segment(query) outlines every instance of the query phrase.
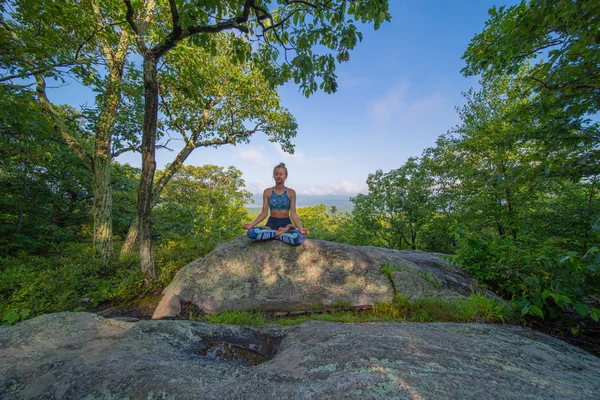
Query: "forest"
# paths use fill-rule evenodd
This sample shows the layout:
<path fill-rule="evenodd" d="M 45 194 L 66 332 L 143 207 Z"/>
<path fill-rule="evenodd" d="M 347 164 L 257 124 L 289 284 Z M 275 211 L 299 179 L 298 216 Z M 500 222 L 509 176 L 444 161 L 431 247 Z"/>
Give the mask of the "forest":
<path fill-rule="evenodd" d="M 361 40 L 360 23 L 377 27 L 390 21 L 387 1 L 247 1 L 1 0 L 0 11 L 0 319 L 4 325 L 55 311 L 93 310 L 106 305 L 123 304 L 161 292 L 182 266 L 209 253 L 218 244 L 244 234 L 243 224 L 251 219 L 244 205 L 252 197 L 237 166 L 187 165 L 186 158 L 197 148 L 247 144 L 253 135 L 263 134 L 293 153 L 298 122 L 279 100 L 278 87 L 292 81 L 307 98 L 317 92 L 334 93 L 337 87 L 335 69 Z M 586 342 L 589 348 L 600 349 L 600 130 L 600 2 L 588 0 L 530 0 L 511 7 L 493 7 L 484 30 L 474 37 L 463 54 L 465 76 L 478 76 L 479 84 L 464 94 L 465 105 L 457 109 L 461 123 L 441 133 L 436 143 L 390 171 L 374 170 L 367 179 L 368 193 L 355 195 L 351 212 L 341 213 L 322 205 L 298 209 L 304 225 L 312 230 L 309 238 L 366 246 L 442 253 L 444 258 L 511 303 L 522 324 Z M 78 109 L 51 101 L 46 88 L 74 78 L 95 93 L 95 103 Z M 185 144 L 164 169 L 156 170 L 155 147 L 173 136 Z M 142 168 L 135 168 L 113 159 L 124 152 L 141 152 Z"/>

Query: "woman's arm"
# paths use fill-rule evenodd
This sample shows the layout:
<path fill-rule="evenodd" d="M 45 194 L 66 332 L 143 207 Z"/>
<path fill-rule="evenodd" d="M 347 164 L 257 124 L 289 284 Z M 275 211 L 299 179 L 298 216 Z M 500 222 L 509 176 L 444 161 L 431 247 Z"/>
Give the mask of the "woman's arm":
<path fill-rule="evenodd" d="M 265 189 L 263 193 L 263 203 L 261 212 L 252 223 L 248 224 L 248 223 L 244 224 L 244 229 L 250 229 L 257 225 L 265 219 L 268 215 L 268 189 Z"/>
<path fill-rule="evenodd" d="M 296 209 L 296 192 L 292 189 L 288 189 L 288 191 L 290 199 L 290 215 L 296 227 L 302 234 L 307 235 L 309 234 L 309 230 L 303 227 L 301 222 L 297 214 Z"/>

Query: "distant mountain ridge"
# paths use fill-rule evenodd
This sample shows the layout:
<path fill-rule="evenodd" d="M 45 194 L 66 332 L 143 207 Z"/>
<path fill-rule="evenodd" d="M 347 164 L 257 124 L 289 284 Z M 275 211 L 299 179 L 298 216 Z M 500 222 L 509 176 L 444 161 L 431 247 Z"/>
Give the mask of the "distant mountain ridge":
<path fill-rule="evenodd" d="M 297 202 L 297 208 L 313 206 L 325 204 L 328 209 L 332 206 L 336 207 L 338 211 L 349 211 L 353 209 L 353 204 L 349 199 L 357 195 L 298 195 Z M 246 208 L 250 209 L 260 209 L 262 206 L 262 194 L 253 194 L 254 203 L 246 204 Z"/>

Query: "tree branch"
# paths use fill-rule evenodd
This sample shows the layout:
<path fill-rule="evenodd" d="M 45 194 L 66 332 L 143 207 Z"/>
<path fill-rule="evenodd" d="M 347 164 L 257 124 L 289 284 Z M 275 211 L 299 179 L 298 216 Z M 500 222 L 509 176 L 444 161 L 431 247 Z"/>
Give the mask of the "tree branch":
<path fill-rule="evenodd" d="M 169 4 L 172 17 L 172 22 L 173 26 L 172 33 L 174 37 L 179 37 L 181 34 L 182 29 L 180 25 L 180 20 L 175 0 L 169 0 Z"/>
<path fill-rule="evenodd" d="M 123 0 L 125 4 L 127 9 L 126 16 L 127 21 L 131 27 L 135 34 L 136 38 L 136 43 L 139 49 L 143 53 L 147 53 L 148 49 L 142 38 L 143 31 L 138 25 L 136 21 L 135 12 L 130 0 Z M 149 1 L 146 5 L 148 7 L 154 3 L 153 1 Z M 144 28 L 147 22 L 148 21 L 143 21 Z M 147 20 L 149 20 L 150 16 L 147 16 Z"/>
<path fill-rule="evenodd" d="M 255 7 L 254 0 L 246 0 L 244 3 L 242 14 L 236 17 L 232 18 L 210 25 L 198 25 L 189 27 L 184 29 L 179 26 L 179 17 L 174 0 L 169 0 L 174 23 L 174 30 L 162 41 L 150 50 L 158 59 L 171 49 L 180 41 L 188 37 L 201 33 L 217 33 L 225 30 L 236 29 L 241 32 L 245 33 L 249 33 L 249 28 L 241 24 L 248 22 L 251 9 Z M 130 0 L 123 0 L 129 3 Z"/>
<path fill-rule="evenodd" d="M 537 82 L 541 85 L 543 89 L 550 91 L 557 92 L 563 92 L 569 89 L 583 89 L 600 90 L 600 85 L 594 84 L 580 84 L 568 85 L 564 87 L 560 87 L 557 85 L 552 85 L 544 81 L 533 76 L 529 76 L 529 78 Z"/>
<path fill-rule="evenodd" d="M 141 148 L 138 146 L 129 146 L 131 147 L 122 148 L 116 151 L 113 151 L 112 154 L 112 158 L 115 158 L 122 154 L 130 151 L 139 152 L 141 153 Z"/>
<path fill-rule="evenodd" d="M 92 157 L 79 142 L 78 140 L 69 133 L 64 120 L 47 98 L 45 90 L 46 87 L 45 80 L 40 74 L 36 74 L 36 92 L 40 101 L 40 102 L 51 116 L 54 122 L 54 127 L 55 129 L 75 152 L 84 163 L 89 170 L 93 170 L 93 161 Z"/>
<path fill-rule="evenodd" d="M 34 75 L 46 72 L 54 68 L 70 66 L 78 63 L 76 62 L 71 62 L 69 63 L 61 63 L 29 71 L 24 74 L 17 74 L 4 77 L 0 77 L 0 82 L 3 82 L 18 78 L 25 78 Z"/>
<path fill-rule="evenodd" d="M 126 6 L 127 10 L 126 15 L 126 19 L 134 32 L 136 35 L 140 35 L 139 27 L 138 27 L 137 23 L 134 18 L 135 18 L 135 11 L 132 5 L 130 0 L 123 0 Z"/>
<path fill-rule="evenodd" d="M 162 97 L 160 99 L 165 111 L 171 122 L 179 131 L 183 138 L 185 142 L 188 142 L 188 138 L 184 128 L 176 121 L 172 114 L 167 102 L 164 101 L 164 97 L 160 96 Z"/>

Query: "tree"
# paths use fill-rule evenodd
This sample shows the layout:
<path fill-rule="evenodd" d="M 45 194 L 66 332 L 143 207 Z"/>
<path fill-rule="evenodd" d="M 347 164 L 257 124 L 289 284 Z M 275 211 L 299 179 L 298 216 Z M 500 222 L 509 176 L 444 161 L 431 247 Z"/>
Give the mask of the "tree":
<path fill-rule="evenodd" d="M 489 10 L 490 17 L 483 32 L 474 37 L 463 56 L 467 64 L 463 71 L 466 76 L 482 74 L 485 79 L 493 80 L 508 75 L 515 77 L 527 71 L 524 77 L 534 89 L 535 96 L 529 106 L 530 117 L 538 121 L 534 128 L 522 133 L 528 137 L 545 141 L 544 145 L 559 150 L 578 146 L 577 157 L 570 157 L 570 165 L 559 173 L 582 177 L 595 175 L 600 172 L 598 168 L 600 137 L 600 125 L 589 118 L 597 114 L 600 104 L 600 23 L 600 3 L 592 0 L 530 0 L 511 7 L 495 7 Z"/>
<path fill-rule="evenodd" d="M 574 168 L 590 151 L 575 117 L 559 108 L 551 108 L 541 115 L 536 105 L 543 96 L 528 76 L 532 70 L 526 66 L 514 75 L 496 76 L 483 74 L 480 91 L 471 90 L 466 95 L 466 105 L 459 110 L 462 123 L 438 140 L 437 147 L 426 152 L 432 159 L 432 170 L 438 182 L 448 182 L 443 190 L 453 206 L 459 239 L 454 259 L 471 274 L 492 287 L 495 292 L 506 295 L 525 313 L 543 316 L 545 312 L 558 313 L 568 304 L 579 310 L 581 315 L 598 316 L 586 303 L 585 297 L 596 298 L 598 291 L 596 280 L 597 270 L 591 261 L 597 247 L 588 253 L 586 246 L 599 240 L 592 228 L 593 217 L 598 211 L 598 180 L 593 168 Z M 562 132 L 555 140 L 548 140 L 558 131 L 546 131 L 553 121 L 558 123 Z M 576 122 L 570 126 L 563 121 Z"/>
<path fill-rule="evenodd" d="M 225 168 L 212 165 L 206 165 L 201 167 L 189 166 L 183 166 L 174 175 L 160 197 L 155 212 L 156 216 L 157 234 L 170 239 L 193 235 L 199 237 L 213 246 L 224 240 L 228 240 L 242 233 L 242 225 L 247 216 L 247 212 L 244 206 L 251 198 L 251 194 L 243 189 L 244 185 L 241 172 L 233 167 Z"/>
<path fill-rule="evenodd" d="M 165 55 L 185 39 L 200 47 L 215 48 L 214 33 L 232 30 L 239 32 L 231 38 L 235 41 L 236 55 L 239 60 L 251 60 L 273 86 L 294 79 L 307 96 L 316 91 L 318 87 L 329 93 L 336 91 L 334 56 L 327 51 L 323 54 L 312 49 L 319 45 L 330 51 L 335 51 L 339 62 L 348 60 L 350 51 L 361 37 L 354 24 L 355 19 L 364 22 L 373 21 L 376 30 L 382 22 L 389 20 L 387 0 L 367 0 L 359 2 L 333 1 L 294 1 L 280 0 L 275 3 L 263 4 L 257 0 L 209 2 L 201 7 L 194 3 L 173 0 L 169 0 L 168 7 L 159 7 L 152 21 L 152 26 L 147 25 L 144 17 L 149 15 L 155 1 L 148 0 L 142 8 L 136 9 L 130 0 L 124 0 L 127 11 L 127 20 L 134 35 L 138 51 L 143 56 L 143 71 L 145 108 L 142 145 L 142 171 L 138 200 L 138 209 L 140 237 L 140 259 L 146 282 L 150 282 L 155 277 L 151 238 L 152 223 L 151 219 L 153 183 L 156 166 L 155 157 L 155 145 L 159 104 L 158 63 Z M 292 59 L 288 59 L 288 52 L 295 55 Z M 280 48 L 285 52 L 281 57 Z"/>
<path fill-rule="evenodd" d="M 438 145 L 449 153 L 443 160 L 451 163 L 438 166 L 453 172 L 460 183 L 453 188 L 459 191 L 461 196 L 461 207 L 469 214 L 476 217 L 473 223 L 477 226 L 495 229 L 500 236 L 509 234 L 516 238 L 520 227 L 520 214 L 536 197 L 544 180 L 534 178 L 540 177 L 538 143 L 519 139 L 519 133 L 533 123 L 527 117 L 519 119 L 523 101 L 528 102 L 528 94 L 523 92 L 519 83 L 507 78 L 494 80 L 483 80 L 481 91 L 470 90 L 465 96 L 468 103 L 459 111 L 463 123 L 438 141 Z"/>
<path fill-rule="evenodd" d="M 6 254 L 24 251 L 31 253 L 44 253 L 59 242 L 75 237 L 81 230 L 82 225 L 88 223 L 90 205 L 92 197 L 90 184 L 91 180 L 89 171 L 84 168 L 82 163 L 63 141 L 56 139 L 52 131 L 52 121 L 43 113 L 43 109 L 31 91 L 16 90 L 9 85 L 0 84 L 0 234 L 2 238 L 0 245 Z"/>
<path fill-rule="evenodd" d="M 580 181 L 582 177 L 581 169 L 573 168 L 589 149 L 581 145 L 579 130 L 567 131 L 561 136 L 571 138 L 559 145 L 530 132 L 544 132 L 543 127 L 555 118 L 560 119 L 563 112 L 559 110 L 549 110 L 545 116 L 538 116 L 531 104 L 539 100 L 539 96 L 528 77 L 530 69 L 524 68 L 517 76 L 485 77 L 480 81 L 481 89 L 477 91 L 470 90 L 465 96 L 468 103 L 458 111 L 463 123 L 438 140 L 436 149 L 430 151 L 434 175 L 450 178 L 445 195 L 454 202 L 463 224 L 469 220 L 470 229 L 494 229 L 499 236 L 510 235 L 515 240 L 522 229 L 529 232 L 530 226 L 526 221 L 532 210 L 542 206 L 548 196 L 552 196 L 552 186 L 565 179 Z M 585 180 L 595 180 L 587 169 Z"/>
<path fill-rule="evenodd" d="M 483 32 L 474 37 L 463 57 L 468 64 L 462 71 L 467 75 L 483 74 L 497 77 L 506 74 L 517 74 L 531 59 L 541 56 L 545 57 L 535 63 L 528 76 L 536 85 L 543 98 L 558 97 L 568 106 L 572 115 L 579 116 L 587 113 L 594 114 L 598 109 L 600 102 L 600 22 L 600 3 L 592 0 L 530 0 L 511 7 L 494 7 L 489 10 L 490 17 Z"/>
<path fill-rule="evenodd" d="M 35 78 L 37 97 L 53 120 L 54 129 L 75 152 L 92 173 L 93 190 L 94 246 L 106 262 L 114 255 L 112 236 L 112 193 L 110 189 L 110 168 L 113 155 L 111 144 L 113 130 L 121 98 L 122 79 L 130 40 L 130 33 L 106 22 L 106 17 L 95 0 L 58 2 L 50 0 L 15 0 L 8 3 L 2 15 L 2 44 L 8 50 L 0 59 L 5 72 L 0 81 L 10 82 Z M 97 108 L 93 113 L 90 134 L 93 138 L 93 147 L 89 148 L 74 136 L 64 115 L 59 108 L 52 104 L 46 94 L 46 78 L 62 79 L 67 74 L 93 87 L 97 93 Z M 110 3 L 103 2 L 104 12 L 114 19 L 124 18 L 118 16 L 119 10 L 110 7 Z"/>
<path fill-rule="evenodd" d="M 221 34 L 214 39 L 219 43 L 214 55 L 210 51 L 183 43 L 166 55 L 164 64 L 159 72 L 161 87 L 159 109 L 162 116 L 159 121 L 164 130 L 168 131 L 169 140 L 179 140 L 184 142 L 184 146 L 154 184 L 152 198 L 153 206 L 171 178 L 179 170 L 193 150 L 203 147 L 216 147 L 248 142 L 252 135 L 261 132 L 267 135 L 271 141 L 280 143 L 282 147 L 288 151 L 294 151 L 290 139 L 296 135 L 297 124 L 293 116 L 281 105 L 277 91 L 267 83 L 263 75 L 249 63 L 232 62 L 234 48 L 228 35 Z M 136 217 L 131 226 L 121 252 L 123 254 L 133 251 L 137 236 L 138 220 Z"/>
<path fill-rule="evenodd" d="M 367 180 L 369 191 L 368 195 L 360 194 L 351 200 L 356 204 L 353 213 L 356 217 L 365 227 L 369 233 L 376 237 L 381 246 L 396 249 L 403 249 L 405 245 L 414 250 L 417 248 L 417 238 L 423 227 L 431 217 L 436 209 L 432 199 L 433 178 L 423 169 L 419 160 L 411 157 L 403 166 L 387 173 L 379 170 L 369 176 Z"/>
<path fill-rule="evenodd" d="M 321 204 L 316 206 L 311 206 L 298 208 L 297 211 L 299 217 L 305 227 L 309 228 L 311 238 L 326 240 L 331 240 L 336 238 L 336 231 L 338 228 L 338 219 L 329 213 L 325 204 Z"/>

